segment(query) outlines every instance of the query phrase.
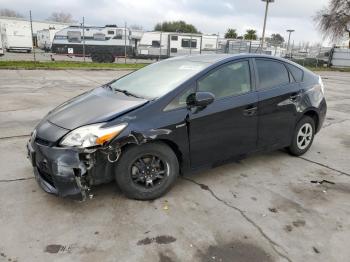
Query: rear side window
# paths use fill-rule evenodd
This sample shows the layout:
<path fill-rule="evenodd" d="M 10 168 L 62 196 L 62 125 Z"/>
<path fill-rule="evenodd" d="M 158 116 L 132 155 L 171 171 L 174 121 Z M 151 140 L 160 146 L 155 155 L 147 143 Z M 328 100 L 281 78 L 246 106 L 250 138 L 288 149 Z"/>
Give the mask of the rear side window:
<path fill-rule="evenodd" d="M 297 67 L 290 64 L 286 64 L 286 65 L 291 73 L 293 77 L 296 82 L 302 82 L 303 80 L 303 71 Z"/>
<path fill-rule="evenodd" d="M 275 61 L 269 60 L 256 59 L 256 62 L 258 71 L 259 83 L 258 88 L 259 90 L 266 89 L 270 89 L 280 85 L 284 85 L 288 83 L 289 83 L 289 74 L 285 66 L 281 63 Z"/>

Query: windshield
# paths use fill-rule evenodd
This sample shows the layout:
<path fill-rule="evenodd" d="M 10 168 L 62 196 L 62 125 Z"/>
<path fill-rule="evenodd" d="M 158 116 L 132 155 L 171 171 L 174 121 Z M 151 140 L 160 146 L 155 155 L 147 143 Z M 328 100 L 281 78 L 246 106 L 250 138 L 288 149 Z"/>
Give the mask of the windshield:
<path fill-rule="evenodd" d="M 149 65 L 126 76 L 121 78 L 110 84 L 112 89 L 121 91 L 122 90 L 137 96 L 151 99 L 163 96 L 177 87 L 177 86 L 196 74 L 209 65 L 207 63 L 184 60 L 171 59 Z"/>

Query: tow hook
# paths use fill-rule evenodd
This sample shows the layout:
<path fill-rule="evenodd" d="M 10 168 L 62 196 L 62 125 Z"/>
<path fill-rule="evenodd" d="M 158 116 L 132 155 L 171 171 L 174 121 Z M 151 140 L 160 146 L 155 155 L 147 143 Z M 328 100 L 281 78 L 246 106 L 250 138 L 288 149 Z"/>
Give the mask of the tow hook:
<path fill-rule="evenodd" d="M 116 150 L 111 151 L 107 154 L 107 158 L 110 163 L 112 163 L 117 162 L 121 154 L 121 149 L 119 148 L 114 149 Z"/>

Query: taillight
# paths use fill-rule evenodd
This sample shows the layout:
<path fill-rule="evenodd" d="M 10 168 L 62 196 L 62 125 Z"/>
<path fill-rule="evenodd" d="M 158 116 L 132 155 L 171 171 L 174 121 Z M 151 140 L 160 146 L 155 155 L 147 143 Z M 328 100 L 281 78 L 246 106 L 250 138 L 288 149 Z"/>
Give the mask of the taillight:
<path fill-rule="evenodd" d="M 320 75 L 319 78 L 319 85 L 321 86 L 321 90 L 324 95 L 324 84 L 322 79 Z"/>

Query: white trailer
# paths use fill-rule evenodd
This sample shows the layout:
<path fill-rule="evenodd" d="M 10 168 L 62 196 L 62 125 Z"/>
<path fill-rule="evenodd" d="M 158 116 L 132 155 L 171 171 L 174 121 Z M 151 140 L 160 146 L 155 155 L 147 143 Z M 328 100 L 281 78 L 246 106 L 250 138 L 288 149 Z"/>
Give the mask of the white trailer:
<path fill-rule="evenodd" d="M 104 27 L 93 27 L 91 26 L 82 28 L 81 26 L 71 26 L 61 30 L 56 33 L 52 43 L 52 52 L 59 54 L 65 54 L 79 56 L 83 54 L 85 48 L 85 55 L 90 56 L 94 62 L 114 62 L 115 57 L 124 57 L 125 55 L 130 56 L 134 56 L 135 45 L 137 37 L 134 40 L 129 28 L 119 28 L 115 25 L 108 25 Z"/>
<path fill-rule="evenodd" d="M 1 26 L 1 34 L 2 38 L 3 46 L 8 52 L 13 51 L 22 51 L 31 52 L 32 50 L 32 39 L 29 22 L 28 24 L 18 23 L 11 23 L 13 24 L 9 24 L 5 27 L 6 26 Z"/>
<path fill-rule="evenodd" d="M 0 56 L 3 56 L 4 54 L 3 46 L 2 42 L 1 31 L 1 27 L 0 29 Z"/>
<path fill-rule="evenodd" d="M 42 49 L 46 51 L 51 50 L 52 43 L 55 35 L 59 30 L 58 30 L 54 28 L 48 28 L 50 29 L 45 29 L 37 31 L 37 46 L 41 49 Z"/>
<path fill-rule="evenodd" d="M 184 55 L 207 53 L 215 53 L 217 49 L 217 41 L 218 37 L 214 35 L 189 34 L 187 33 L 175 33 L 154 31 L 152 32 L 145 32 L 142 37 L 137 47 L 136 55 L 141 58 L 165 58 Z"/>

